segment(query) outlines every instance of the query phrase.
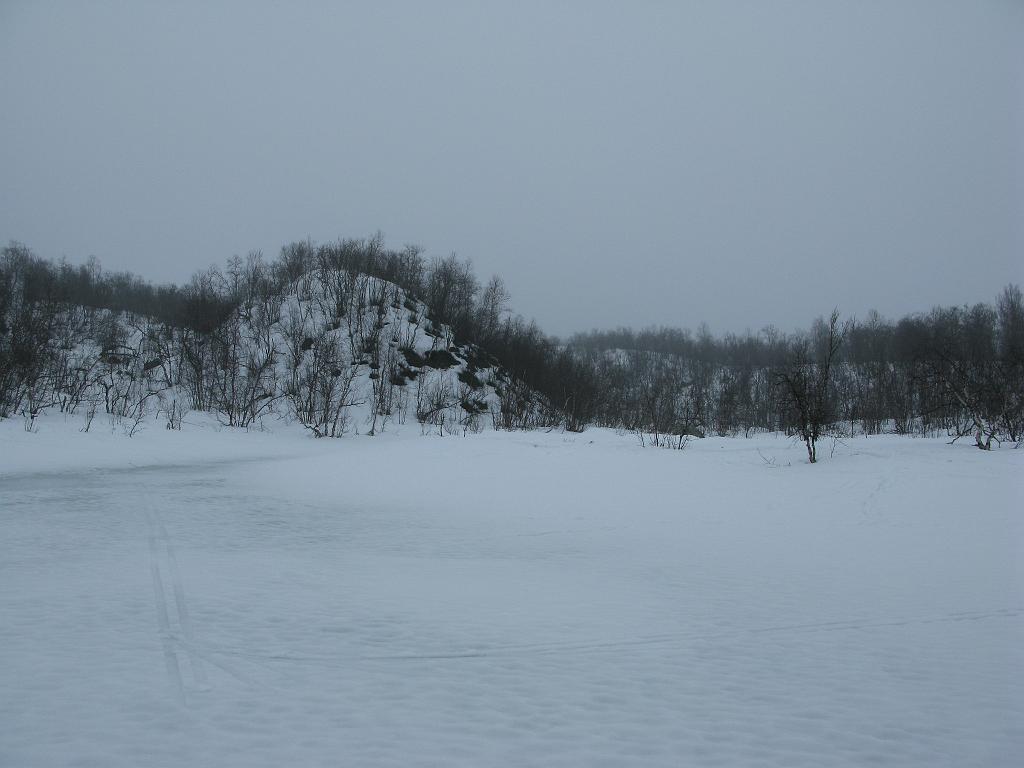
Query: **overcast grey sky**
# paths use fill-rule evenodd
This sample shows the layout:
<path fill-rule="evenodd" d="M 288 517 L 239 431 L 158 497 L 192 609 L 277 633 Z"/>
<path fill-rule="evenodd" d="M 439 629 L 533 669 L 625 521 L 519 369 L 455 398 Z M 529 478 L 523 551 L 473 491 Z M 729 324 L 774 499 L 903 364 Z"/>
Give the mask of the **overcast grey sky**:
<path fill-rule="evenodd" d="M 272 256 L 286 241 L 384 234 L 388 244 L 421 243 L 430 254 L 470 257 L 482 278 L 496 271 L 507 279 L 516 309 L 554 334 L 621 324 L 709 325 L 715 331 L 804 326 L 837 303 L 848 315 L 876 308 L 891 317 L 941 304 L 990 300 L 1005 283 L 1024 279 L 1024 0 L 860 0 L 649 2 L 86 3 L 0 2 L 0 240 L 20 239 L 41 255 L 81 260 L 93 253 L 110 269 L 130 269 L 157 281 L 185 281 L 194 270 L 256 248 Z"/>

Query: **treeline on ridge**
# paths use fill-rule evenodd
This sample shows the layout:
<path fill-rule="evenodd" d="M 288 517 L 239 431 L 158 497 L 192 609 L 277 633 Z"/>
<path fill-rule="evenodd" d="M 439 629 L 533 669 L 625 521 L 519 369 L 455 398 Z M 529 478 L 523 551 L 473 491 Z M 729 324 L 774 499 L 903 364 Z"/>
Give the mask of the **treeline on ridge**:
<path fill-rule="evenodd" d="M 891 321 L 872 313 L 861 321 L 820 318 L 808 331 L 786 334 L 770 326 L 757 333 L 713 335 L 703 327 L 696 334 L 676 328 L 582 332 L 563 342 L 544 334 L 535 324 L 509 312 L 509 295 L 500 276 L 481 284 L 468 262 L 454 257 L 427 259 L 419 248 L 388 249 L 380 237 L 315 245 L 307 240 L 286 245 L 276 260 L 266 261 L 257 253 L 198 273 L 184 286 L 159 286 L 127 273 L 104 272 L 94 259 L 82 265 L 45 261 L 15 242 L 4 249 L 0 265 L 0 417 L 42 405 L 27 403 L 28 382 L 45 374 L 48 353 L 71 307 L 149 317 L 185 338 L 213 336 L 240 306 L 282 295 L 310 272 L 370 276 L 397 286 L 427 307 L 433 323 L 446 326 L 456 341 L 476 345 L 497 360 L 511 379 L 538 393 L 549 408 L 545 419 L 505 419 L 519 426 L 560 426 L 577 432 L 592 424 L 635 431 L 646 444 L 681 446 L 684 436 L 782 430 L 803 436 L 810 444 L 826 431 L 969 435 L 983 449 L 998 441 L 1020 442 L 1024 429 L 1024 306 L 1019 287 L 1009 284 L 991 304 L 941 308 Z M 212 365 L 240 364 L 224 352 Z M 502 408 L 517 408 L 511 397 Z"/>

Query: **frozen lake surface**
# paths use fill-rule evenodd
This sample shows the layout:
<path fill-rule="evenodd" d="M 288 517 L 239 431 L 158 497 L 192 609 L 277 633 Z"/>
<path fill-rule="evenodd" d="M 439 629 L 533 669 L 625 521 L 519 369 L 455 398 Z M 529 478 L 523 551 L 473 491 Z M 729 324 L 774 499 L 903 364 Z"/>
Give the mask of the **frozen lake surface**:
<path fill-rule="evenodd" d="M 32 436 L 11 420 L 0 425 L 0 766 L 625 766 L 1012 766 L 1024 755 L 1023 451 L 982 452 L 942 441 L 891 437 L 848 440 L 815 466 L 806 465 L 803 448 L 782 437 L 696 440 L 682 452 L 640 448 L 630 437 L 593 429 L 581 435 L 531 433 L 442 438 L 405 434 L 317 442 L 287 428 L 271 434 L 149 429 L 131 439 L 96 426 L 89 435 L 55 417 Z"/>

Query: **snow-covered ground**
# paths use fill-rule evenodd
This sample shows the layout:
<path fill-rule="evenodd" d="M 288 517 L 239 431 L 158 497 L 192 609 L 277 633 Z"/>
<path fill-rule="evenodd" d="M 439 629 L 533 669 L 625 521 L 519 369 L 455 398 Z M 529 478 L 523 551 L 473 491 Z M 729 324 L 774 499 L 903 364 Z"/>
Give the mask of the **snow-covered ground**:
<path fill-rule="evenodd" d="M 0 424 L 0 766 L 653 766 L 1012 766 L 1024 755 L 1023 450 L 982 451 L 937 440 L 872 437 L 847 441 L 815 466 L 806 465 L 803 448 L 782 437 L 697 440 L 681 452 L 638 447 L 634 439 L 603 431 L 422 437 L 418 431 L 320 442 L 291 427 L 250 434 L 190 426 L 180 433 L 150 427 L 131 439 L 98 424 L 86 435 L 59 417 L 46 417 L 31 435 L 15 420 Z"/>

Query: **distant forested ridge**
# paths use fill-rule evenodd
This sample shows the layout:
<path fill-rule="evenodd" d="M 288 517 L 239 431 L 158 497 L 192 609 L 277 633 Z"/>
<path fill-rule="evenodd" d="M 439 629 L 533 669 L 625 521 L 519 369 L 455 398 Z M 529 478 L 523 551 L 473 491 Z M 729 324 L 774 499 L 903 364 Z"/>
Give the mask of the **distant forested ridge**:
<path fill-rule="evenodd" d="M 0 417 L 23 416 L 29 426 L 44 410 L 108 415 L 135 424 L 145 415 L 161 414 L 173 429 L 188 410 L 210 411 L 228 425 L 250 426 L 270 415 L 298 420 L 318 436 L 336 436 L 350 429 L 375 432 L 408 417 L 440 430 L 562 428 L 578 432 L 594 425 L 634 431 L 645 444 L 680 447 L 688 436 L 745 434 L 779 430 L 803 436 L 814 462 L 814 442 L 824 434 L 897 432 L 967 437 L 980 447 L 1020 442 L 1024 433 L 1024 301 L 1019 286 L 1007 285 L 991 304 L 939 308 L 892 322 L 872 312 L 864 319 L 820 318 L 807 331 L 788 335 L 769 326 L 757 333 L 715 335 L 672 328 L 596 330 L 559 341 L 510 311 L 508 293 L 500 276 L 481 283 L 466 260 L 425 257 L 419 248 L 388 249 L 379 237 L 318 244 L 306 241 L 289 244 L 271 261 L 256 253 L 198 273 L 185 285 L 155 285 L 129 273 L 105 272 L 94 258 L 81 265 L 44 260 L 16 242 L 4 247 L 0 261 Z"/>

